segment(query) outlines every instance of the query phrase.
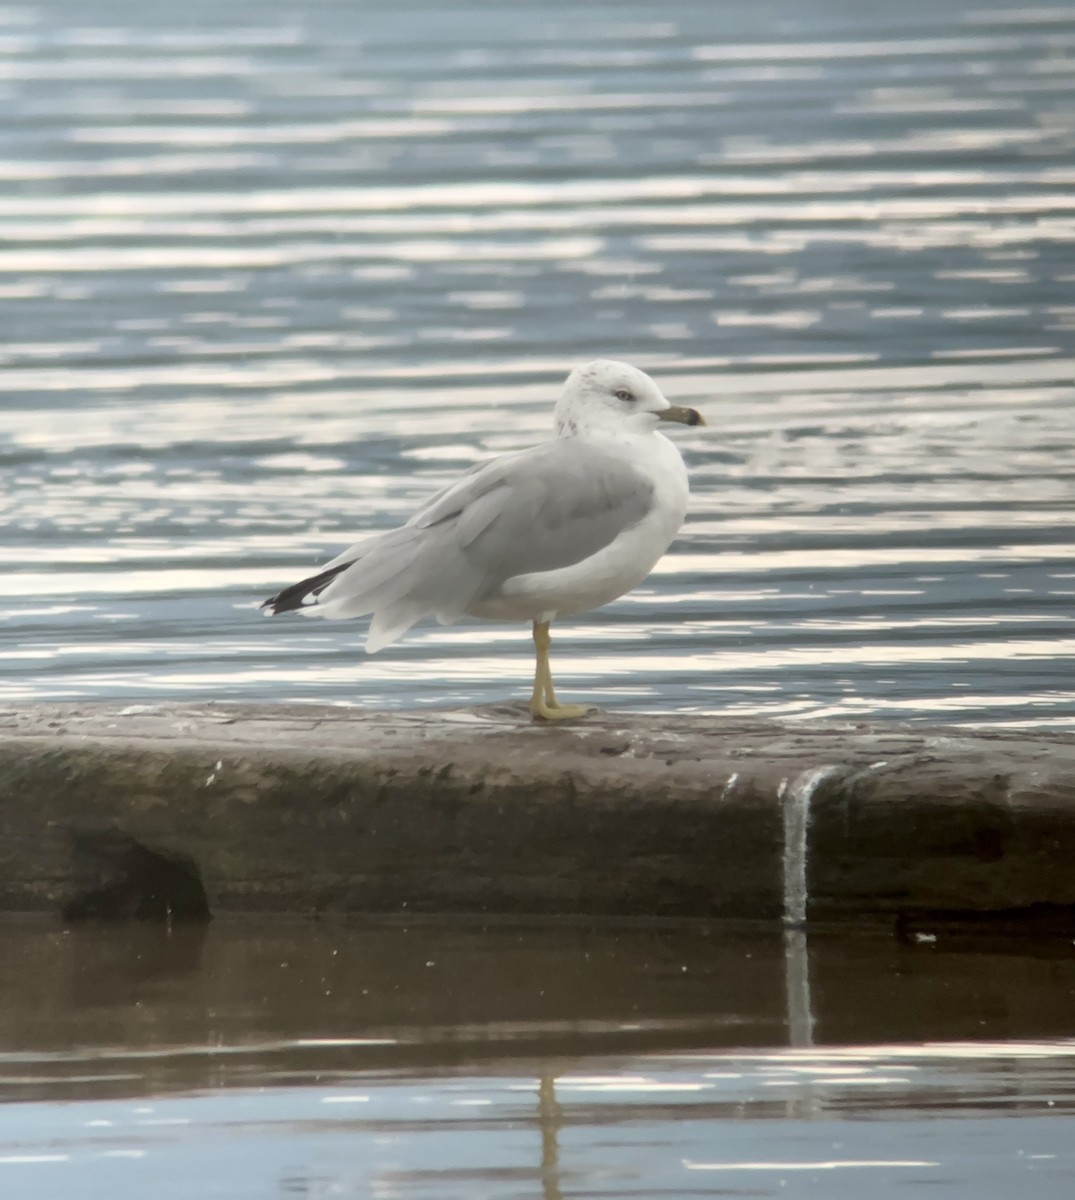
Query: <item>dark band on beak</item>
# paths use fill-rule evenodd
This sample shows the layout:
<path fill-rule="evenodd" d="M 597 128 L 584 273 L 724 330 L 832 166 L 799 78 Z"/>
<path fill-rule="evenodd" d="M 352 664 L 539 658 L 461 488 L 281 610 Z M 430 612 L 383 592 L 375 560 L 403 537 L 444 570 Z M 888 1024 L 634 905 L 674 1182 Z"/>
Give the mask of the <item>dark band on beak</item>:
<path fill-rule="evenodd" d="M 690 426 L 706 426 L 706 421 L 698 411 L 688 407 L 672 405 L 667 409 L 661 411 L 656 414 L 660 420 L 679 423 Z"/>

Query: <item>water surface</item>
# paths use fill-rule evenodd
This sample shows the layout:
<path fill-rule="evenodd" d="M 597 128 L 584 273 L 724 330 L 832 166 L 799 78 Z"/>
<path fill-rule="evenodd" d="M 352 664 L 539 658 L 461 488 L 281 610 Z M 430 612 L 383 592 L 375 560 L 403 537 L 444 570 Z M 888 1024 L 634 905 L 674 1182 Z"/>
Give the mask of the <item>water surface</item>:
<path fill-rule="evenodd" d="M 1075 420 L 1075 10 L 982 0 L 730 5 L 402 0 L 390 5 L 33 0 L 0 8 L 0 504 L 0 704 L 52 699 L 292 699 L 405 707 L 493 702 L 525 693 L 531 660 L 526 631 L 508 626 L 424 627 L 375 659 L 361 655 L 359 627 L 257 617 L 256 603 L 367 531 L 390 527 L 460 469 L 544 437 L 560 381 L 577 361 L 617 355 L 652 371 L 671 398 L 704 409 L 710 429 L 679 433 L 695 494 L 685 533 L 643 589 L 559 629 L 556 669 L 563 692 L 624 708 L 1057 726 L 1075 724 Z M 0 1191 L 45 1200 L 111 1200 L 124 1196 L 505 1198 L 759 1196 L 1066 1197 L 1074 1191 L 1071 946 L 924 942 L 716 929 L 332 925 L 221 921 L 202 931 L 64 929 L 37 921 L 0 924 Z"/>
<path fill-rule="evenodd" d="M 561 623 L 557 673 L 566 690 L 617 707 L 1064 726 L 1075 721 L 1073 379 L 1075 364 L 1075 11 L 980 0 L 943 4 L 764 3 L 717 11 L 708 0 L 641 3 L 283 4 L 50 0 L 0 9 L 0 298 L 4 303 L 0 452 L 5 514 L 0 700 L 191 696 L 298 699 L 397 706 L 486 702 L 522 694 L 531 668 L 527 631 L 509 626 L 426 627 L 375 659 L 361 655 L 359 627 L 255 618 L 255 603 L 367 531 L 388 527 L 471 462 L 544 437 L 559 383 L 573 363 L 599 355 L 625 357 L 654 372 L 670 396 L 704 409 L 712 427 L 679 435 L 696 490 L 687 530 L 646 586 L 602 611 Z"/>
<path fill-rule="evenodd" d="M 896 942 L 886 931 L 801 934 L 754 926 L 333 920 L 320 922 L 228 917 L 201 928 L 58 926 L 43 918 L 0 921 L 0 1185 L 5 1195 L 88 1200 L 121 1195 L 259 1197 L 275 1196 L 538 1197 L 838 1196 L 907 1195 L 1060 1197 L 1069 1193 L 1075 1169 L 1069 1126 L 1075 1111 L 1075 1045 L 1070 1038 L 1074 973 L 1069 944 L 941 933 L 935 941 Z"/>

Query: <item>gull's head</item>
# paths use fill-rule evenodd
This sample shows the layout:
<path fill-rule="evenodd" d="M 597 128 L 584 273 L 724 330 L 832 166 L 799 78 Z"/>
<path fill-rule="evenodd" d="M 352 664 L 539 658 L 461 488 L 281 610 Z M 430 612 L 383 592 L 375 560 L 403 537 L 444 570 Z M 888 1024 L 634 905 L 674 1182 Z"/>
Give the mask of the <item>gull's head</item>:
<path fill-rule="evenodd" d="M 561 436 L 597 431 L 612 432 L 651 432 L 660 420 L 700 426 L 706 422 L 695 409 L 671 405 L 652 378 L 634 366 L 618 361 L 600 359 L 576 368 L 569 376 L 554 414 L 556 433 Z"/>

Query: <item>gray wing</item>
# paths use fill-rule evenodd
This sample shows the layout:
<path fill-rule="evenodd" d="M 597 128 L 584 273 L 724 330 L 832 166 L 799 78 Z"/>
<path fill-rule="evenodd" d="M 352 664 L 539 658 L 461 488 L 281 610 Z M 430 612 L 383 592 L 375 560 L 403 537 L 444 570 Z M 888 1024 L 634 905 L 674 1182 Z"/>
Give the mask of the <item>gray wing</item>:
<path fill-rule="evenodd" d="M 321 592 L 317 601 L 327 617 L 374 614 L 367 645 L 372 651 L 392 641 L 423 616 L 432 615 L 450 623 L 513 576 L 563 568 L 591 557 L 644 517 L 653 504 L 653 484 L 627 462 L 588 443 L 573 439 L 560 439 L 480 465 L 432 498 L 405 526 L 356 545 L 328 565 L 334 569 L 352 560 Z"/>
<path fill-rule="evenodd" d="M 622 459 L 576 439 L 562 439 L 490 462 L 435 496 L 409 523 L 417 528 L 433 530 L 450 524 L 457 549 L 487 574 L 490 590 L 516 575 L 554 570 L 581 562 L 611 543 L 619 534 L 642 519 L 652 505 L 653 487 L 649 480 Z"/>

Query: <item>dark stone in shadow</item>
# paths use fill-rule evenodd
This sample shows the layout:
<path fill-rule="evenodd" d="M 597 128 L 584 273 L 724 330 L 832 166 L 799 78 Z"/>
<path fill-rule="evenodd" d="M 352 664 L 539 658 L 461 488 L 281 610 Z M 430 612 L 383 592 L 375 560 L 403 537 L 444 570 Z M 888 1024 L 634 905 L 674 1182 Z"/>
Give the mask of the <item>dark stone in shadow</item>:
<path fill-rule="evenodd" d="M 208 900 L 196 865 L 184 856 L 151 849 L 120 829 L 74 834 L 72 844 L 76 877 L 79 881 L 75 894 L 61 909 L 63 920 L 136 920 L 165 923 L 186 922 L 209 922 L 211 915 Z"/>

